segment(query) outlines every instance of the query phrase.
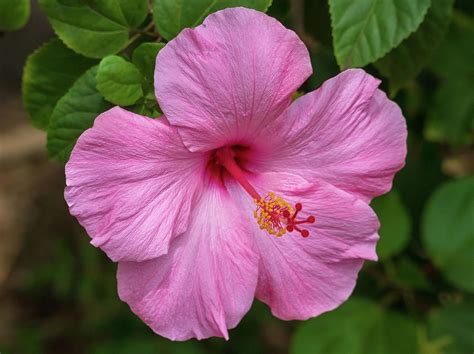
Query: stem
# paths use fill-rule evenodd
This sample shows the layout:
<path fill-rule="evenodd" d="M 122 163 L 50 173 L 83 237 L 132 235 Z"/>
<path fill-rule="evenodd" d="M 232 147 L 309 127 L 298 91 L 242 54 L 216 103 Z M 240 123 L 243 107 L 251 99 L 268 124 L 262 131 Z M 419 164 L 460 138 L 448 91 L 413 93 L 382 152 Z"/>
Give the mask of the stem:
<path fill-rule="evenodd" d="M 132 44 L 139 38 L 143 35 L 150 35 L 154 37 L 159 37 L 161 36 L 157 33 L 151 32 L 150 31 L 154 26 L 154 22 L 150 22 L 144 29 L 134 29 L 133 28 L 132 33 L 137 33 L 129 39 L 126 43 L 122 49 L 122 51 L 126 49 Z"/>
<path fill-rule="evenodd" d="M 132 44 L 142 35 L 141 33 L 137 33 L 137 34 L 133 36 L 129 39 L 130 40 L 126 42 L 121 51 L 124 51 L 126 49 Z"/>

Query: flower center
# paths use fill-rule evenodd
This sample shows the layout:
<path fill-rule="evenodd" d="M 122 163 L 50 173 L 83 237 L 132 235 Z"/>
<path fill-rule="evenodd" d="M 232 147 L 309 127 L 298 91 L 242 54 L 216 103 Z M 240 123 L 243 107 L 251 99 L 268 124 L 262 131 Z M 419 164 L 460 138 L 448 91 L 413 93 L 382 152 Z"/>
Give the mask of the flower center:
<path fill-rule="evenodd" d="M 227 171 L 242 187 L 253 199 L 257 209 L 254 212 L 254 216 L 260 228 L 277 237 L 281 237 L 287 232 L 298 231 L 302 237 L 308 237 L 310 233 L 307 229 L 300 228 L 302 224 L 315 222 L 315 216 L 310 216 L 305 219 L 297 219 L 298 214 L 303 208 L 302 203 L 296 203 L 293 208 L 287 201 L 271 192 L 263 198 L 259 194 L 246 178 L 244 173 L 235 160 L 235 152 L 229 147 L 225 147 L 216 151 L 217 162 L 224 167 Z"/>

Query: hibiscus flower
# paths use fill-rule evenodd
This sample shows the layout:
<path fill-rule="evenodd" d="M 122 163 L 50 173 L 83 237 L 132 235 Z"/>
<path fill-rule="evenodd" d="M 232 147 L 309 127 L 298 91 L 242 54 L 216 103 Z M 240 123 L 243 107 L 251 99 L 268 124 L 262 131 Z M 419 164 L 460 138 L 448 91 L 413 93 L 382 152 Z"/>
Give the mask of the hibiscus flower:
<path fill-rule="evenodd" d="M 155 75 L 155 93 L 165 116 L 158 119 L 150 119 L 116 107 L 100 115 L 92 127 L 79 138 L 66 167 L 67 185 L 65 195 L 70 211 L 87 231 L 94 246 L 99 247 L 117 264 L 119 297 L 158 334 L 176 340 L 217 336 L 228 338 L 228 329 L 235 327 L 249 309 L 255 297 L 269 306 L 276 317 L 286 320 L 304 320 L 335 308 L 347 299 L 352 292 L 364 260 L 376 260 L 378 219 L 368 204 L 372 198 L 390 190 L 394 174 L 403 166 L 406 153 L 406 124 L 399 107 L 378 89 L 379 81 L 361 70 L 347 70 L 292 103 L 292 95 L 312 73 L 308 51 L 295 33 L 263 13 L 243 8 L 231 8 L 209 15 L 201 26 L 183 31 L 158 54 Z"/>

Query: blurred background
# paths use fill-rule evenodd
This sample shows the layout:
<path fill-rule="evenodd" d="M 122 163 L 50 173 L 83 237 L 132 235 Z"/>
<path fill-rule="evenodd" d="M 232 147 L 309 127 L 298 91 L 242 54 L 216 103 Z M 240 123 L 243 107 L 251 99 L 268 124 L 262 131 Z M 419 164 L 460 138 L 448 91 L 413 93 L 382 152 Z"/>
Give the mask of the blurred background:
<path fill-rule="evenodd" d="M 474 352 L 474 224 L 474 152 L 473 148 L 474 110 L 474 59 L 473 0 L 455 1 L 447 28 L 433 54 L 416 77 L 411 79 L 392 95 L 401 107 L 409 125 L 409 152 L 406 168 L 396 176 L 393 192 L 374 201 L 373 205 L 383 223 L 379 248 L 380 262 L 367 264 L 362 271 L 352 300 L 340 309 L 316 319 L 303 322 L 285 322 L 272 317 L 266 305 L 255 301 L 253 308 L 236 329 L 230 331 L 230 340 L 215 339 L 174 343 L 154 334 L 119 300 L 116 292 L 115 267 L 101 251 L 89 245 L 89 239 L 75 219 L 70 216 L 63 198 L 64 166 L 47 158 L 45 133 L 32 127 L 22 103 L 21 83 L 23 66 L 29 54 L 55 35 L 47 18 L 36 2 L 32 0 L 31 15 L 23 29 L 0 32 L 0 353 L 85 353 L 104 354 L 137 353 L 273 353 L 432 354 L 466 354 Z M 315 73 L 301 90 L 307 92 L 319 87 L 323 81 L 339 72 L 332 48 L 331 21 L 327 2 L 316 0 L 275 0 L 267 12 L 298 32 L 310 49 Z M 391 89 L 381 62 L 364 67 L 372 74 L 383 79 L 382 88 L 388 93 Z"/>

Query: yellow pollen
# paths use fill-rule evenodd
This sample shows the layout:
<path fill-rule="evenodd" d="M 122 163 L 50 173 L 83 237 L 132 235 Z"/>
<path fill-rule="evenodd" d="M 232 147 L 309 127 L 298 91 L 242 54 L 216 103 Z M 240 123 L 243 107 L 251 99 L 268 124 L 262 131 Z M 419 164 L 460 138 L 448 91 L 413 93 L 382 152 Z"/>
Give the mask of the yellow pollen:
<path fill-rule="evenodd" d="M 283 213 L 286 209 L 291 215 L 293 213 L 293 209 L 291 205 L 282 198 L 276 195 L 271 191 L 265 198 L 255 199 L 253 200 L 256 205 L 256 209 L 254 212 L 254 216 L 260 228 L 261 229 L 266 231 L 271 235 L 278 237 L 282 236 L 287 232 L 286 227 L 286 219 L 283 215 Z"/>

